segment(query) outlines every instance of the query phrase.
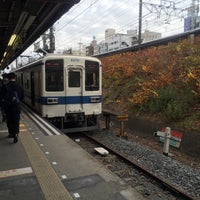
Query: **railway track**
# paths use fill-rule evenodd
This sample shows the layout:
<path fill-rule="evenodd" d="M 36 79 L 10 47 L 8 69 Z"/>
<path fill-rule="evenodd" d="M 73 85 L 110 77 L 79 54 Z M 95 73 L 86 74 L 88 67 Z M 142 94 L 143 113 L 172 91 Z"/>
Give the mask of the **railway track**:
<path fill-rule="evenodd" d="M 84 134 L 82 133 L 78 136 L 75 134 L 69 135 L 70 137 L 81 137 L 79 144 L 85 149 L 94 156 L 98 154 L 94 152 L 94 147 L 100 146 L 105 148 L 110 152 L 109 156 L 103 157 L 98 155 L 98 158 L 102 161 L 105 166 L 109 169 L 115 173 L 126 182 L 126 185 L 130 184 L 130 186 L 136 188 L 148 199 L 159 200 L 163 199 L 167 200 L 178 199 L 192 199 L 196 200 L 200 198 L 200 178 L 199 171 L 195 171 L 186 166 L 176 163 L 171 159 L 158 153 L 156 153 L 152 150 L 142 150 L 136 151 L 141 148 L 132 142 L 119 138 L 115 135 L 108 131 L 102 131 L 100 132 Z M 60 131 L 56 132 L 54 131 L 51 133 L 51 127 L 47 126 L 47 122 L 43 122 L 41 125 L 46 127 L 46 133 L 50 132 L 49 134 L 62 134 Z M 163 169 L 168 167 L 172 167 L 164 171 Z M 153 159 L 150 157 L 156 157 L 156 162 L 154 158 Z M 41 121 L 37 118 L 36 121 L 38 122 Z M 148 165 L 144 162 L 148 161 Z M 177 175 L 177 179 L 173 178 Z M 83 135 L 84 137 L 86 142 L 84 142 Z M 183 171 L 178 171 L 178 168 Z M 36 118 L 34 115 L 33 118 Z"/>
<path fill-rule="evenodd" d="M 103 147 L 116 157 L 122 161 L 113 161 L 113 160 L 110 162 L 116 163 L 118 170 L 112 169 L 116 167 L 111 167 L 109 161 L 106 161 L 106 157 L 101 158 L 102 159 L 105 165 L 106 162 L 107 167 L 111 169 L 111 171 L 115 171 L 118 176 L 122 177 L 122 178 L 133 186 L 137 188 L 139 187 L 142 194 L 144 196 L 148 199 L 183 199 L 187 199 L 192 200 L 196 198 L 189 194 L 180 187 L 166 179 L 155 174 L 138 162 L 139 159 L 133 160 L 135 159 L 130 158 L 130 156 L 120 152 L 120 151 L 116 150 L 116 148 L 113 148 L 113 145 L 106 144 L 104 141 L 97 137 L 95 137 L 99 134 L 92 134 L 88 133 L 90 134 L 83 134 L 84 136 L 85 137 L 93 143 L 93 145 L 88 144 L 88 142 L 84 147 L 82 135 L 79 144 L 88 151 L 90 151 L 91 154 L 95 155 L 94 151 L 94 147 L 99 146 Z M 136 178 L 133 174 L 133 170 L 134 168 L 134 173 L 140 174 Z M 119 162 L 123 163 L 121 169 L 119 166 Z M 131 181 L 131 177 L 130 173 L 134 176 L 132 176 L 134 181 Z M 141 190 L 141 185 L 145 185 L 144 186 Z M 145 182 L 150 182 L 146 185 Z M 124 165 L 124 164 L 128 166 L 128 168 Z M 126 171 L 130 171 L 127 174 Z M 147 179 L 145 178 L 143 177 L 147 177 Z M 158 189 L 160 186 L 160 190 Z M 138 182 L 138 184 L 135 183 Z M 138 179 L 140 180 L 135 180 Z"/>

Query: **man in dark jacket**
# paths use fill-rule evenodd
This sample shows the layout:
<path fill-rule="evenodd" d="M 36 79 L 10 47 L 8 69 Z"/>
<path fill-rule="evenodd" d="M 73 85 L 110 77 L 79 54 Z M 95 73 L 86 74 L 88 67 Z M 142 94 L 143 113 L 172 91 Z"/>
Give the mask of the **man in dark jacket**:
<path fill-rule="evenodd" d="M 4 106 L 2 100 L 2 96 L 0 93 L 0 104 L 1 108 L 2 120 L 4 123 L 6 120 L 5 111 L 4 110 Z M 6 84 L 8 83 L 7 73 L 5 73 L 2 75 L 2 79 L 3 78 L 1 82 L 1 87 L 0 85 L 2 91 L 2 87 Z"/>
<path fill-rule="evenodd" d="M 22 101 L 24 97 L 24 93 L 22 88 L 21 87 L 16 81 L 16 75 L 13 73 L 9 73 L 7 76 L 7 77 L 9 81 L 7 84 L 2 87 L 2 97 L 4 100 L 4 109 L 6 117 L 6 121 L 8 129 L 9 134 L 8 137 L 10 138 L 14 138 L 14 143 L 17 143 L 18 141 L 19 128 L 20 116 L 21 109 L 20 106 L 20 101 Z M 14 99 L 10 101 L 8 98 L 8 95 L 10 98 L 11 94 L 11 93 L 16 95 L 16 97 L 11 97 Z"/>

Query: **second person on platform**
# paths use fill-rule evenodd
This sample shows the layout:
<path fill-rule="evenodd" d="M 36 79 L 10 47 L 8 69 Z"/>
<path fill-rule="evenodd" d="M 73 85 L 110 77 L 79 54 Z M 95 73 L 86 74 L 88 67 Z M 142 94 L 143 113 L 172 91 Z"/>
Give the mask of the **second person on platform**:
<path fill-rule="evenodd" d="M 7 77 L 9 81 L 7 84 L 3 85 L 1 93 L 1 97 L 3 102 L 4 109 L 6 117 L 6 121 L 9 134 L 8 137 L 10 138 L 14 138 L 13 142 L 16 143 L 18 142 L 19 127 L 20 117 L 21 108 L 20 107 L 20 102 L 23 100 L 24 96 L 24 92 L 22 88 L 16 81 L 16 75 L 13 73 L 9 73 L 7 76 Z"/>

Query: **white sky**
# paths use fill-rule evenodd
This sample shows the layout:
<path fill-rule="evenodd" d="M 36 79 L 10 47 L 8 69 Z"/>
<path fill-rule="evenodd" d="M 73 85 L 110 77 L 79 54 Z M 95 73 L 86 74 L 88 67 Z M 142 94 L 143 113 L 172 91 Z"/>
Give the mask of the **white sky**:
<path fill-rule="evenodd" d="M 131 29 L 138 30 L 139 8 L 139 0 L 82 0 L 74 6 L 54 24 L 55 30 L 55 41 L 57 50 L 69 49 L 70 48 L 74 49 L 78 49 L 80 41 L 84 45 L 88 46 L 91 42 L 94 35 L 98 43 L 104 40 L 104 33 L 107 28 L 115 28 L 117 33 L 126 33 L 126 31 Z M 142 32 L 145 30 L 153 31 L 162 33 L 162 37 L 164 37 L 175 34 L 183 32 L 183 26 L 184 20 L 180 18 L 180 11 L 179 18 L 167 15 L 162 11 L 159 16 L 159 11 L 151 13 L 144 4 L 146 3 L 159 4 L 171 6 L 171 9 L 166 12 L 168 15 L 170 10 L 172 16 L 172 4 L 176 8 L 182 9 L 188 7 L 192 1 L 199 1 L 197 0 L 176 0 L 172 1 L 168 0 L 143 0 L 142 15 Z M 148 4 L 148 9 L 153 7 Z M 168 22 L 165 20 L 168 18 Z M 28 51 L 30 51 L 30 47 Z"/>

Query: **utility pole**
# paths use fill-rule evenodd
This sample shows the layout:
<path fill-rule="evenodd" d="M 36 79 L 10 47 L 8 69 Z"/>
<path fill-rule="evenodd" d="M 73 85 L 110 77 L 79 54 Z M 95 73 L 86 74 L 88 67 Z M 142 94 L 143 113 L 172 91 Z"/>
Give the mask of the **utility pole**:
<path fill-rule="evenodd" d="M 140 0 L 139 3 L 139 26 L 138 39 L 138 44 L 140 47 L 141 42 L 141 38 L 142 24 L 142 0 Z"/>
<path fill-rule="evenodd" d="M 82 53 L 82 44 L 84 43 L 81 43 L 81 39 L 79 43 L 78 42 L 79 46 L 79 55 L 83 54 Z"/>
<path fill-rule="evenodd" d="M 55 47 L 55 40 L 54 31 L 54 27 L 50 27 L 49 32 L 50 33 L 44 33 L 42 36 L 43 46 L 41 49 L 40 46 L 39 41 L 38 43 L 34 43 L 34 51 L 40 53 L 46 54 L 47 53 L 54 53 Z M 47 43 L 48 41 L 49 45 Z"/>
<path fill-rule="evenodd" d="M 50 53 L 54 53 L 55 47 L 55 41 L 54 30 L 53 26 L 51 27 L 50 28 L 49 34 L 50 46 L 50 50 L 49 48 Z"/>

